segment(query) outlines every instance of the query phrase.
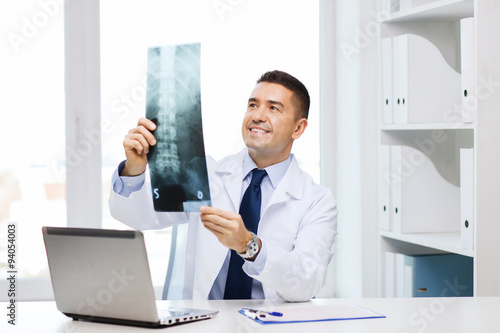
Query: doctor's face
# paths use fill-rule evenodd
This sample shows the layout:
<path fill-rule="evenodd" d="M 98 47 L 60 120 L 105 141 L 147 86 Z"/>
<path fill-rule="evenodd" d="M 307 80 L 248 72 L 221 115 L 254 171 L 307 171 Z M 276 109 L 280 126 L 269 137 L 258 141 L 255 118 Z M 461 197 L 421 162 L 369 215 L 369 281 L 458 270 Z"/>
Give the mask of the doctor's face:
<path fill-rule="evenodd" d="M 242 129 L 243 140 L 248 148 L 252 158 L 259 157 L 273 158 L 275 163 L 285 160 L 290 154 L 292 146 L 294 140 L 300 137 L 307 124 L 307 120 L 296 116 L 293 104 L 293 92 L 279 84 L 266 82 L 262 82 L 256 85 L 249 98 L 245 115 L 243 120 Z"/>

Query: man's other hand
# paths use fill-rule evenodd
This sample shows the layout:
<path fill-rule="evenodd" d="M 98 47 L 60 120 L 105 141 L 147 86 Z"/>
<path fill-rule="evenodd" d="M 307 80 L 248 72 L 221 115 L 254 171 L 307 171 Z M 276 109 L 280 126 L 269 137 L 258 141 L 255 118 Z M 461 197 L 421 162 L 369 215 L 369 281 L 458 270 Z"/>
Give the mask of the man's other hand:
<path fill-rule="evenodd" d="M 201 220 L 205 227 L 207 229 L 213 233 L 223 245 L 240 253 L 246 252 L 246 244 L 251 240 L 252 236 L 250 232 L 246 229 L 242 219 L 239 214 L 207 206 L 200 206 Z"/>

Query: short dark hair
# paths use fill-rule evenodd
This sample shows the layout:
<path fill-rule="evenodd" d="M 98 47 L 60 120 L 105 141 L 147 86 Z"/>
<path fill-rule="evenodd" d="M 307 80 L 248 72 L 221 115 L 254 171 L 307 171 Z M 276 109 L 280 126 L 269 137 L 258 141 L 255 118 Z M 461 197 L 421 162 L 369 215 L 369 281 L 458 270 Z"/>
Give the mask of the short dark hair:
<path fill-rule="evenodd" d="M 285 72 L 277 70 L 265 72 L 257 81 L 257 84 L 264 82 L 279 84 L 283 86 L 293 92 L 293 100 L 294 108 L 297 119 L 302 118 L 308 118 L 309 109 L 310 105 L 310 97 L 307 89 L 303 83 L 293 76 Z"/>

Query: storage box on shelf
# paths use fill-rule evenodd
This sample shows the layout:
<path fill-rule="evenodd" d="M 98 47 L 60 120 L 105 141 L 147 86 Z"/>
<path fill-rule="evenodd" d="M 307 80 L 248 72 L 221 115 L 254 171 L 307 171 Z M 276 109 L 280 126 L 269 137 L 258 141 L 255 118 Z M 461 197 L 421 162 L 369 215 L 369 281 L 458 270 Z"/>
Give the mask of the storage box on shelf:
<path fill-rule="evenodd" d="M 412 255 L 406 255 L 398 253 L 386 252 L 385 255 L 386 267 L 385 271 L 386 279 L 386 297 L 460 297 L 473 296 L 473 259 L 470 257 L 454 254 Z"/>

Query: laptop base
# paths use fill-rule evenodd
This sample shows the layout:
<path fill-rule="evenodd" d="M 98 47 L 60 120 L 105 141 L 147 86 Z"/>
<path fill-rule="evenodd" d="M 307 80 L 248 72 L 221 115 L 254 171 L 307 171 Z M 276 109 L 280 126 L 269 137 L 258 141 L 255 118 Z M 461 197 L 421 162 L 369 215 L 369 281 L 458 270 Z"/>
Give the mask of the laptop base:
<path fill-rule="evenodd" d="M 164 328 L 170 326 L 193 322 L 194 321 L 180 321 L 176 322 L 176 319 L 172 319 L 172 322 L 163 324 L 159 322 L 148 322 L 138 321 L 123 319 L 103 317 L 90 316 L 67 313 L 63 314 L 71 318 L 76 321 L 81 321 L 94 322 L 98 323 L 119 325 L 132 326 L 148 328 Z M 206 318 L 200 318 L 196 321 L 213 318 L 207 315 Z"/>

